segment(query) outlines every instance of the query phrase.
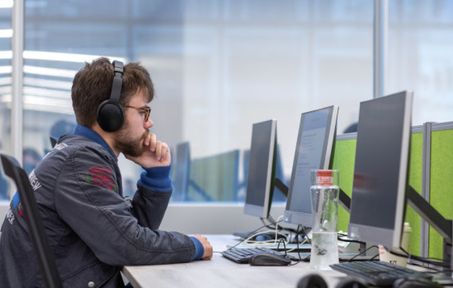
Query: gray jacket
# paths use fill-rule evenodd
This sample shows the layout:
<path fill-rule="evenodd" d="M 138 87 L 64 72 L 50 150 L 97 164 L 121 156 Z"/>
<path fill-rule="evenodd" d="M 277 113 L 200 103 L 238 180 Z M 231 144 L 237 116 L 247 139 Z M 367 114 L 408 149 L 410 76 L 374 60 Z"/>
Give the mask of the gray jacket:
<path fill-rule="evenodd" d="M 139 181 L 137 191 L 132 201 L 122 198 L 121 177 L 116 158 L 100 144 L 81 136 L 73 135 L 63 137 L 55 147 L 38 165 L 29 175 L 50 245 L 54 253 L 59 273 L 65 287 L 124 287 L 119 271 L 123 265 L 159 264 L 191 261 L 195 257 L 196 249 L 191 237 L 175 232 L 168 232 L 157 230 L 161 222 L 170 197 L 170 192 L 157 191 Z M 23 217 L 20 201 L 16 195 L 11 202 L 11 206 L 3 223 L 0 244 L 0 287 L 43 287 L 36 258 L 28 233 L 28 229 Z"/>

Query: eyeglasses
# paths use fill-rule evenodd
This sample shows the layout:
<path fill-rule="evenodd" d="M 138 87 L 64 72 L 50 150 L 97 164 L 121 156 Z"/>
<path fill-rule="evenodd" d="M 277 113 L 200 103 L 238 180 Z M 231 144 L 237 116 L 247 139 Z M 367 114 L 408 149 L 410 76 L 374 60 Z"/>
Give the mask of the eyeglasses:
<path fill-rule="evenodd" d="M 150 114 L 151 112 L 151 108 L 147 106 L 139 107 L 137 107 L 126 105 L 125 108 L 131 108 L 137 110 L 139 113 L 144 115 L 144 120 L 146 123 L 149 119 Z"/>

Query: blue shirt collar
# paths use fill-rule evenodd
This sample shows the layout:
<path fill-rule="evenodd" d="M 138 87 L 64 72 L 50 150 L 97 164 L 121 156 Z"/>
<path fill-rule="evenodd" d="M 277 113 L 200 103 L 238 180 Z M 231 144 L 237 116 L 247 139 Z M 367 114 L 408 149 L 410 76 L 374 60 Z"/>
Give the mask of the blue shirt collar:
<path fill-rule="evenodd" d="M 75 127 L 74 134 L 75 135 L 77 135 L 85 137 L 99 144 L 105 148 L 114 158 L 114 159 L 118 159 L 117 158 L 115 154 L 110 147 L 98 133 L 91 129 L 85 126 L 79 124 Z"/>

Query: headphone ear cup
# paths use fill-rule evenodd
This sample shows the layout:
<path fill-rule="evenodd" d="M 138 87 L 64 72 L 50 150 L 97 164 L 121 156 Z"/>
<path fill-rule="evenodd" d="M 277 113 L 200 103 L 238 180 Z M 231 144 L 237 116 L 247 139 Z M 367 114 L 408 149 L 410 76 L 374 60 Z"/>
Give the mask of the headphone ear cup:
<path fill-rule="evenodd" d="M 336 288 L 367 288 L 367 286 L 359 280 L 352 278 L 345 278 L 336 285 Z"/>
<path fill-rule="evenodd" d="M 124 120 L 124 116 L 122 107 L 117 103 L 110 100 L 105 100 L 98 106 L 97 113 L 97 121 L 100 126 L 104 131 L 109 132 L 114 132 L 118 130 L 122 127 Z"/>
<path fill-rule="evenodd" d="M 322 276 L 318 274 L 308 274 L 299 280 L 298 285 L 297 283 L 297 288 L 328 288 L 328 286 L 326 282 Z"/>

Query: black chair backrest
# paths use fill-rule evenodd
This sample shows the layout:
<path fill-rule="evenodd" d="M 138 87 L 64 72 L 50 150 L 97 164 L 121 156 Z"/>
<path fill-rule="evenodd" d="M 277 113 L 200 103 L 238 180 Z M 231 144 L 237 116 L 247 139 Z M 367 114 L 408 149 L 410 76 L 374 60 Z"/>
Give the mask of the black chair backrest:
<path fill-rule="evenodd" d="M 52 148 L 54 148 L 57 143 L 57 139 L 53 138 L 55 137 L 50 136 L 49 138 L 51 145 Z"/>
<path fill-rule="evenodd" d="M 53 288 L 59 288 L 63 287 L 58 272 L 53 254 L 49 246 L 47 237 L 41 219 L 32 187 L 26 173 L 20 166 L 16 159 L 8 155 L 0 154 L 3 167 L 5 174 L 11 178 L 15 182 L 20 198 L 21 204 L 23 208 L 26 219 L 35 251 L 37 255 L 38 261 L 46 287 Z"/>

